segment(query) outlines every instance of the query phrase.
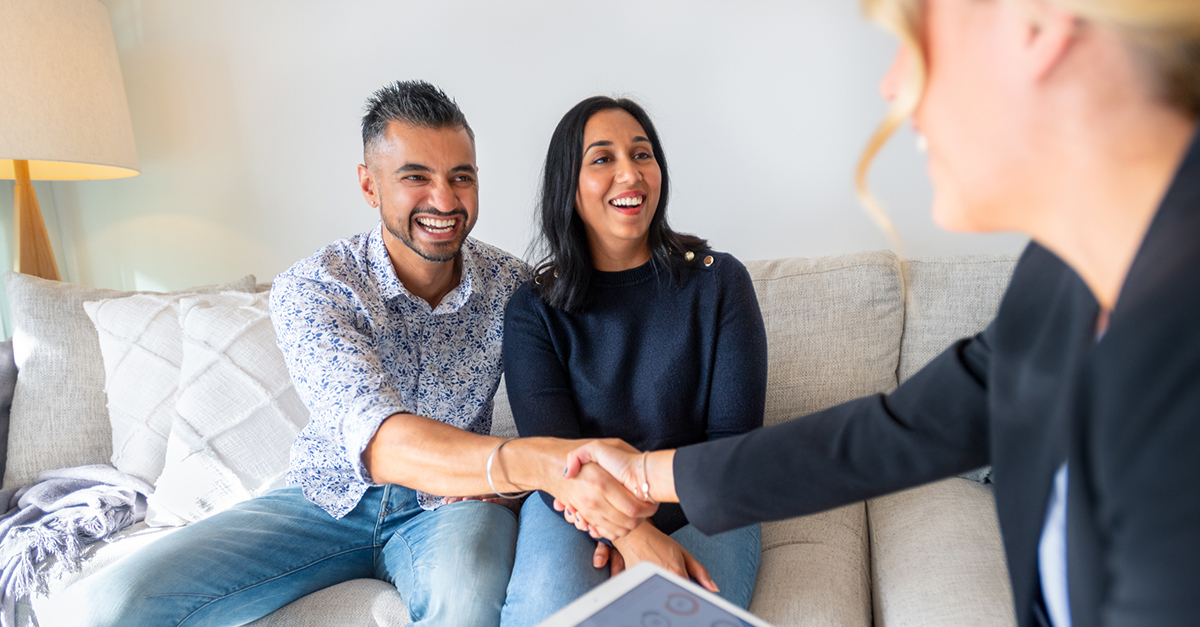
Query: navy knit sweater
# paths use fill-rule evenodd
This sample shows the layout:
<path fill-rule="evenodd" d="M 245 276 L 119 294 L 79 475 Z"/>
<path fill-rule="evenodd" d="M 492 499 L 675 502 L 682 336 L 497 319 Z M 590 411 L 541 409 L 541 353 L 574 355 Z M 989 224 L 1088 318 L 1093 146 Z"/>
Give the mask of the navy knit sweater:
<path fill-rule="evenodd" d="M 642 450 L 672 448 L 743 433 L 763 425 L 767 370 L 767 349 L 764 325 L 748 272 L 740 262 L 726 253 L 700 253 L 682 269 L 678 282 L 651 262 L 620 273 L 592 271 L 589 304 L 583 311 L 569 313 L 547 306 L 528 283 L 517 290 L 507 307 L 504 330 L 503 357 L 509 400 L 520 435 L 569 438 L 617 437 Z M 688 523 L 679 505 L 663 504 L 653 521 L 667 535 Z"/>

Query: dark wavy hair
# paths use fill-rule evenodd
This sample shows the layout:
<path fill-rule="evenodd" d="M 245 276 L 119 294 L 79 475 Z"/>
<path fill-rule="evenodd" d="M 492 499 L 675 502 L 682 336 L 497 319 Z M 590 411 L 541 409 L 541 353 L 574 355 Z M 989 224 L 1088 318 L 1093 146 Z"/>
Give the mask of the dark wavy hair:
<path fill-rule="evenodd" d="M 592 116 L 606 110 L 621 109 L 633 116 L 644 129 L 661 172 L 661 185 L 657 209 L 649 225 L 648 243 L 654 268 L 666 271 L 675 281 L 686 262 L 684 255 L 708 249 L 707 240 L 676 232 L 668 226 L 666 214 L 669 191 L 669 178 L 667 164 L 657 132 L 650 118 L 641 106 L 629 99 L 594 96 L 582 101 L 569 110 L 560 121 L 551 138 L 544 167 L 539 211 L 541 228 L 534 250 L 541 257 L 534 273 L 535 291 L 549 306 L 567 311 L 579 311 L 587 306 L 593 262 L 584 224 L 574 206 L 583 159 L 584 128 Z"/>

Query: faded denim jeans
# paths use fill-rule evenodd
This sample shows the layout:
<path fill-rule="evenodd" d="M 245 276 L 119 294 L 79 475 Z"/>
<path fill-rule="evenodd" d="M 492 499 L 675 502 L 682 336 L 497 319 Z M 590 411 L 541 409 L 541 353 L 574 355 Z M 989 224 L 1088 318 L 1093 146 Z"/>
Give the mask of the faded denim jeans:
<path fill-rule="evenodd" d="M 400 486 L 371 487 L 357 506 L 342 519 L 335 519 L 305 498 L 299 488 L 287 488 L 253 499 L 175 532 L 66 589 L 42 625 L 185 626 L 231 626 L 249 623 L 307 594 L 355 578 L 374 578 L 393 583 L 407 603 L 414 625 L 498 625 L 513 562 L 517 530 L 517 516 L 503 506 L 474 501 L 459 502 L 428 512 L 418 506 L 414 491 Z"/>

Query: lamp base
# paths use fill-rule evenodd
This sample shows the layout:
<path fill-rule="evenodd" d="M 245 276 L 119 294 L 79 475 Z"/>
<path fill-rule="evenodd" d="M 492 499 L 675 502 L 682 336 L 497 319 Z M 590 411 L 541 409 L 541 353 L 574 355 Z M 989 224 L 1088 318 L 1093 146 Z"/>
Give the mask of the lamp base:
<path fill-rule="evenodd" d="M 16 271 L 51 280 L 61 280 L 46 228 L 30 178 L 28 162 L 23 160 L 13 160 L 16 177 L 16 184 L 14 188 L 14 223 L 16 251 L 15 267 Z"/>

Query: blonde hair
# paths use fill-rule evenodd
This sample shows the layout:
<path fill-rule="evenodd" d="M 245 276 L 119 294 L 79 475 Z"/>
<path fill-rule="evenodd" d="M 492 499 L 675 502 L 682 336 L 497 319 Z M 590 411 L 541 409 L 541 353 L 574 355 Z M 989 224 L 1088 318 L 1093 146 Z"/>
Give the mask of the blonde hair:
<path fill-rule="evenodd" d="M 1147 70 L 1163 102 L 1194 119 L 1200 116 L 1200 0 L 1046 0 L 1088 22 L 1116 29 L 1127 39 Z M 910 57 L 909 71 L 887 114 L 869 141 L 859 161 L 855 183 L 860 200 L 867 211 L 903 255 L 902 244 L 893 223 L 869 189 L 868 178 L 870 166 L 882 147 L 919 104 L 925 88 L 927 65 L 921 40 L 922 0 L 860 0 L 864 15 L 897 36 Z"/>

